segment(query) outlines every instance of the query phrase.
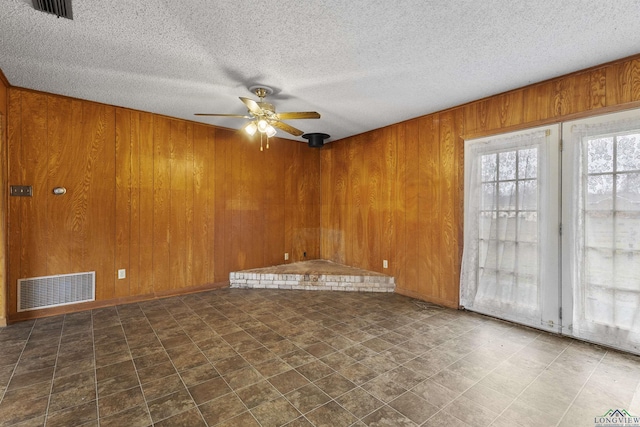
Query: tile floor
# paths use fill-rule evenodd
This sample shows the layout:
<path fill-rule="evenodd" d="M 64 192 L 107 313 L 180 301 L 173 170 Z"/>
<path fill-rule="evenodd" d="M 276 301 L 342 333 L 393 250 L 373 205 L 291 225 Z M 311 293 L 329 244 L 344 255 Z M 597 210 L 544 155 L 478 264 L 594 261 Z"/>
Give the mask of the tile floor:
<path fill-rule="evenodd" d="M 300 426 L 594 426 L 594 417 L 616 408 L 640 415 L 640 358 L 479 316 L 429 305 L 395 294 L 226 289 L 25 322 L 0 329 L 0 426 L 273 426 L 277 425 Z"/>

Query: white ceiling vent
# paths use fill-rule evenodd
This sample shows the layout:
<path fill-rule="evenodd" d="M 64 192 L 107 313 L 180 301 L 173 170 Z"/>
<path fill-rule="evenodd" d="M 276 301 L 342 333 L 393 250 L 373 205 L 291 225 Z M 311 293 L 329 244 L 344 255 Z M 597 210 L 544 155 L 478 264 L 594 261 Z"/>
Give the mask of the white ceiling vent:
<path fill-rule="evenodd" d="M 33 5 L 35 9 L 41 11 L 53 14 L 58 17 L 65 17 L 63 18 L 73 19 L 71 3 L 71 0 L 33 0 Z"/>
<path fill-rule="evenodd" d="M 95 271 L 90 272 L 29 278 L 21 279 L 18 280 L 18 312 L 37 309 L 47 308 L 95 300 Z"/>

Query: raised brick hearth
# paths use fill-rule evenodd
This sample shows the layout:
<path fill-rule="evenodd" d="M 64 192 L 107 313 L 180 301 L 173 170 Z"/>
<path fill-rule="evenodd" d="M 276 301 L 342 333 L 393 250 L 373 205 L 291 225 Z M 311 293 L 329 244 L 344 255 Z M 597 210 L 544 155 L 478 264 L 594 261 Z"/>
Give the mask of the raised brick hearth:
<path fill-rule="evenodd" d="M 395 288 L 394 277 L 371 271 L 355 268 L 324 260 L 312 260 L 269 267 L 246 270 L 230 273 L 230 287 L 235 288 L 255 288 L 305 290 L 323 290 L 365 292 L 394 292 Z"/>

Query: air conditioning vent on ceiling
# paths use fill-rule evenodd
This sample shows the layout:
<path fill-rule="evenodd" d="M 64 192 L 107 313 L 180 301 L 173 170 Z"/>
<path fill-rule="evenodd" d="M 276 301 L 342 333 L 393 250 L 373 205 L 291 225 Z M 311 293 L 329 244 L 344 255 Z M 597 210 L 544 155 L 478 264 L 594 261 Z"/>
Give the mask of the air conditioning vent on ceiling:
<path fill-rule="evenodd" d="M 70 19 L 73 19 L 71 3 L 71 0 L 33 0 L 33 5 L 35 9 L 41 11 L 53 14 L 58 17 L 62 17 Z"/>

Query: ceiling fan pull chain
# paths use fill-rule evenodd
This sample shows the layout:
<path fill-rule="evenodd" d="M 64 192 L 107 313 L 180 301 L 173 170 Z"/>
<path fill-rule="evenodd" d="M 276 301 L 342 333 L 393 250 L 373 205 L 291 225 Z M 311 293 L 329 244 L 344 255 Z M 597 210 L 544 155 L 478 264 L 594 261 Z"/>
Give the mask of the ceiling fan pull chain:
<path fill-rule="evenodd" d="M 260 133 L 260 144 L 261 142 L 260 148 L 261 153 L 263 150 L 263 133 Z"/>

